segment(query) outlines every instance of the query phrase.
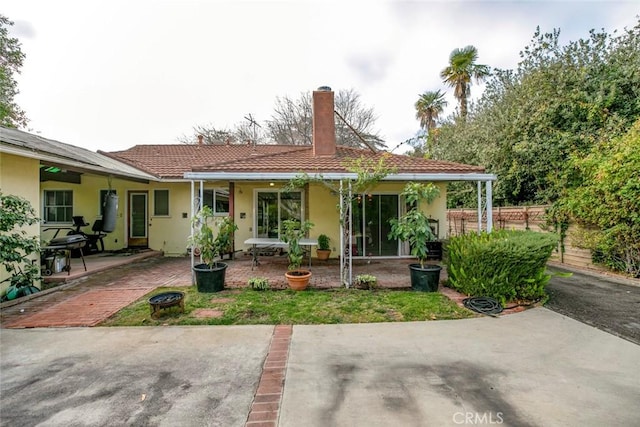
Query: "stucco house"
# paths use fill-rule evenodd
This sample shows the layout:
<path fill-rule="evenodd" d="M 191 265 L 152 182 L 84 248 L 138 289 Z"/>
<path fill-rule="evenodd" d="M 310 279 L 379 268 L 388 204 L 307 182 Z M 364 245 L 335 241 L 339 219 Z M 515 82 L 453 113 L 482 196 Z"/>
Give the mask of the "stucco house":
<path fill-rule="evenodd" d="M 326 234 L 331 238 L 336 257 L 340 252 L 339 195 L 322 184 L 312 183 L 299 190 L 286 192 L 282 189 L 291 179 L 303 173 L 327 180 L 348 182 L 357 176 L 347 166 L 349 160 L 364 158 L 376 161 L 384 156 L 386 165 L 396 169 L 365 194 L 355 194 L 352 209 L 353 256 L 382 257 L 408 256 L 407 245 L 387 239 L 389 220 L 402 214 L 406 206 L 399 195 L 407 181 L 434 182 L 441 190 L 439 198 L 424 209 L 439 225 L 439 238 L 446 238 L 446 183 L 453 181 L 477 181 L 479 202 L 486 196 L 487 216 L 491 216 L 491 190 L 495 175 L 485 173 L 482 167 L 337 146 L 335 140 L 334 93 L 327 87 L 313 92 L 313 144 L 309 146 L 274 145 L 206 145 L 201 143 L 166 145 L 137 145 L 124 151 L 94 152 L 13 129 L 0 128 L 0 192 L 26 197 L 42 217 L 41 227 L 29 232 L 40 234 L 43 241 L 51 238 L 56 228 L 71 227 L 72 216 L 82 215 L 89 224 L 101 217 L 103 196 L 110 191 L 118 195 L 117 226 L 105 239 L 105 247 L 111 251 L 127 247 L 147 247 L 170 255 L 185 255 L 192 217 L 202 203 L 211 206 L 218 215 L 232 217 L 238 228 L 235 238 L 235 251 L 248 249 L 244 242 L 251 237 L 278 237 L 279 223 L 288 218 L 308 219 L 315 224 L 310 237 Z M 480 191 L 485 184 L 485 195 Z"/>

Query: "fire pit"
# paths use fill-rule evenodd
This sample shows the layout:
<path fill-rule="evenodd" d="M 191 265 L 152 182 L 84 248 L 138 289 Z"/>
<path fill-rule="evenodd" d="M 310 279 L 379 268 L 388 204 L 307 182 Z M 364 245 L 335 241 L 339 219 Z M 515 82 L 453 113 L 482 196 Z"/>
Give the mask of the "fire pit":
<path fill-rule="evenodd" d="M 155 317 L 158 312 L 162 309 L 168 308 L 174 306 L 179 306 L 183 314 L 184 312 L 184 293 L 175 291 L 173 292 L 167 292 L 156 295 L 152 297 L 148 300 L 150 305 L 151 311 L 151 316 Z"/>

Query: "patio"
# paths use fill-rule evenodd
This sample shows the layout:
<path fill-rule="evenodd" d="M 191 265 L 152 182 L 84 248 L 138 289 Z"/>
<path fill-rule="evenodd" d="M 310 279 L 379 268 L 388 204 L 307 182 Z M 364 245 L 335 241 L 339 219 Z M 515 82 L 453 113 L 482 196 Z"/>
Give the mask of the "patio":
<path fill-rule="evenodd" d="M 288 260 L 285 255 L 260 256 L 258 265 L 252 267 L 252 258 L 248 252 L 237 252 L 232 260 L 226 259 L 222 261 L 228 264 L 226 275 L 225 286 L 231 288 L 245 287 L 249 278 L 254 277 L 264 277 L 268 279 L 272 288 L 279 289 L 288 287 L 283 273 L 287 271 Z M 87 270 L 85 272 L 81 258 L 71 258 L 71 270 L 69 274 L 65 271 L 45 277 L 45 289 L 69 282 L 101 272 L 110 270 L 122 265 L 132 264 L 147 258 L 163 256 L 161 252 L 145 250 L 137 252 L 108 252 L 100 254 L 85 256 Z M 370 258 L 372 259 L 353 259 L 353 279 L 359 274 L 369 274 L 377 277 L 379 287 L 388 288 L 410 288 L 410 279 L 408 265 L 417 262 L 412 258 L 392 259 Z M 338 258 L 321 261 L 313 257 L 310 269 L 312 273 L 310 287 L 322 289 L 340 287 L 340 267 Z M 190 264 L 190 257 L 183 257 L 184 262 L 175 264 L 184 269 L 182 277 L 189 278 Z M 441 280 L 446 279 L 446 272 L 443 268 L 441 275 Z M 192 283 L 184 283 L 185 287 Z M 309 264 L 305 261 L 305 268 Z"/>
<path fill-rule="evenodd" d="M 118 256 L 100 256 L 94 255 L 86 257 L 87 271 L 83 268 L 81 258 L 71 258 L 72 267 L 70 276 L 65 272 L 48 277 L 59 283 L 46 283 L 44 291 L 0 304 L 0 326 L 6 328 L 95 326 L 129 304 L 161 287 L 187 287 L 192 285 L 191 261 L 189 257 L 163 257 L 161 252 L 145 251 L 140 253 Z M 224 260 L 228 265 L 225 286 L 230 289 L 246 287 L 249 278 L 258 276 L 268 278 L 272 289 L 286 289 L 287 285 L 284 276 L 287 266 L 286 256 L 260 256 L 260 264 L 252 269 L 252 257 L 238 252 L 234 260 Z M 377 276 L 379 287 L 401 289 L 409 289 L 410 277 L 407 265 L 413 260 L 407 259 L 372 259 L 354 261 L 354 274 L 371 274 Z M 310 288 L 323 289 L 340 287 L 339 260 L 319 261 L 315 257 L 312 261 Z M 441 287 L 439 291 L 460 304 L 462 296 L 449 288 Z M 446 277 L 443 269 L 442 280 Z"/>

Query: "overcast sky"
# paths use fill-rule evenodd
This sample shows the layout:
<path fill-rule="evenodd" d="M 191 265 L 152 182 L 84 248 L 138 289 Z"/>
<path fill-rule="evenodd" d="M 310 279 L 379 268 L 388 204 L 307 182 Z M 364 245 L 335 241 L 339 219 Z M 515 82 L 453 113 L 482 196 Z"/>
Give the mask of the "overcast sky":
<path fill-rule="evenodd" d="M 521 50 L 529 43 L 538 25 L 544 33 L 560 27 L 562 43 L 587 37 L 590 29 L 620 30 L 633 27 L 640 10 L 639 1 L 491 1 L 335 1 L 149 0 L 67 1 L 4 0 L 0 12 L 16 23 L 10 32 L 21 41 L 26 58 L 18 83 L 20 92 L 16 100 L 30 118 L 29 132 L 93 150 L 122 150 L 138 144 L 176 143 L 179 136 L 190 133 L 195 124 L 212 124 L 218 128 L 232 127 L 250 113 L 259 121 L 270 119 L 277 96 L 295 96 L 327 84 L 334 90 L 355 89 L 366 106 L 372 107 L 378 116 L 377 129 L 390 148 L 415 135 L 418 128 L 414 107 L 418 95 L 428 90 L 446 89 L 449 102 L 448 115 L 456 105 L 451 92 L 438 77 L 453 49 L 472 44 L 479 50 L 478 62 L 496 68 L 516 68 Z M 482 91 L 478 85 L 471 88 L 475 99 Z"/>

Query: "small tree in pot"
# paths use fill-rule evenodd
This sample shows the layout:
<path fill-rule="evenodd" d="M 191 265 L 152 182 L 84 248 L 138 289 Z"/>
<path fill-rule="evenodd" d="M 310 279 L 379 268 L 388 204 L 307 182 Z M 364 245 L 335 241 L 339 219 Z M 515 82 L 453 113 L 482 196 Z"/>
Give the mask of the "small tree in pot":
<path fill-rule="evenodd" d="M 199 254 L 203 263 L 195 265 L 194 269 L 197 287 L 199 292 L 216 292 L 223 289 L 227 264 L 216 260 L 216 257 L 228 252 L 232 246 L 233 234 L 238 228 L 230 217 L 216 217 L 210 207 L 204 206 L 192 220 L 193 233 L 188 240 L 195 254 Z"/>
<path fill-rule="evenodd" d="M 391 230 L 388 236 L 391 239 L 397 239 L 408 242 L 411 248 L 411 254 L 417 257 L 419 264 L 410 264 L 412 288 L 416 290 L 437 291 L 441 267 L 437 265 L 425 265 L 428 253 L 427 243 L 437 239 L 430 226 L 429 218 L 420 208 L 421 201 L 429 205 L 440 193 L 438 187 L 431 183 L 426 184 L 410 182 L 405 187 L 402 193 L 406 202 L 412 207 L 401 218 L 391 220 Z"/>
<path fill-rule="evenodd" d="M 324 234 L 320 234 L 318 237 L 318 247 L 316 251 L 317 252 L 317 256 L 319 260 L 327 260 L 331 253 L 330 242 L 330 238 Z"/>
<path fill-rule="evenodd" d="M 300 244 L 300 240 L 305 237 L 308 231 L 312 228 L 314 224 L 308 221 L 301 222 L 293 219 L 289 219 L 282 222 L 282 232 L 281 237 L 284 242 L 288 244 L 288 258 L 289 262 L 288 271 L 285 276 L 291 289 L 296 290 L 302 290 L 307 288 L 311 275 L 311 271 L 300 268 L 304 258 L 304 251 Z"/>

